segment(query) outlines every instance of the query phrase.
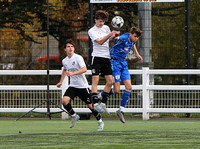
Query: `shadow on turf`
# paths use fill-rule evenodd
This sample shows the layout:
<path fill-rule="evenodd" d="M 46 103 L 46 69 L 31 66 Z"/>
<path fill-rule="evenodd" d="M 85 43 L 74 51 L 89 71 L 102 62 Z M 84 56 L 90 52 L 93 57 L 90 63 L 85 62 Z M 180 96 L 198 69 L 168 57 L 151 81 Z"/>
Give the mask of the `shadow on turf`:
<path fill-rule="evenodd" d="M 52 136 L 91 136 L 91 131 L 90 133 L 79 132 L 79 133 L 68 132 L 58 133 L 39 133 L 27 134 L 23 134 L 23 132 L 19 132 L 21 133 L 17 133 L 14 135 L 0 136 L 0 140 L 8 140 L 14 138 L 16 139 L 16 137 L 19 138 L 26 138 L 30 137 L 31 138 L 41 136 L 43 137 L 48 136 L 48 137 L 50 136 L 54 137 Z M 97 136 L 105 134 L 107 136 L 115 136 L 117 133 L 118 137 L 120 135 L 124 135 L 124 133 L 127 135 L 132 135 L 137 132 L 135 131 L 105 131 L 97 132 L 99 131 L 94 131 L 92 134 L 93 136 Z"/>

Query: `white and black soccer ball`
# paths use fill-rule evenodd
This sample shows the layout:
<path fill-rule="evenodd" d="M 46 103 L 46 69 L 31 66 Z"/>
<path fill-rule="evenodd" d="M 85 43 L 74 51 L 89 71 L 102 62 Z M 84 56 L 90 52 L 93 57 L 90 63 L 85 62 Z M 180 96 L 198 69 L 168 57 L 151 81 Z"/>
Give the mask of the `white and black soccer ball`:
<path fill-rule="evenodd" d="M 112 20 L 111 23 L 114 28 L 121 28 L 123 26 L 124 22 L 123 18 L 119 16 L 115 16 Z"/>

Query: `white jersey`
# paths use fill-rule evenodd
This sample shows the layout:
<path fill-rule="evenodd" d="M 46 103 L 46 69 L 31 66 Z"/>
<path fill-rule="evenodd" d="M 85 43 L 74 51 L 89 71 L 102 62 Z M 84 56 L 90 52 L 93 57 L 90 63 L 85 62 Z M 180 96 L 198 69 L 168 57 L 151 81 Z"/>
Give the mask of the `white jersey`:
<path fill-rule="evenodd" d="M 109 27 L 106 25 L 102 25 L 104 26 L 100 28 L 96 26 L 93 26 L 90 30 L 89 28 L 88 34 L 90 37 L 93 43 L 93 49 L 92 56 L 107 58 L 110 58 L 109 47 L 109 39 L 103 44 L 101 45 L 94 41 L 99 38 L 100 39 L 104 38 L 106 36 L 111 32 Z"/>
<path fill-rule="evenodd" d="M 70 72 L 74 72 L 77 71 L 86 66 L 82 56 L 81 56 L 77 54 L 75 52 L 71 58 L 66 57 L 66 58 L 62 60 L 62 64 L 64 68 L 64 70 L 66 70 Z M 80 88 L 88 88 L 88 84 L 87 80 L 85 76 L 85 73 L 81 73 L 83 74 L 74 75 L 70 77 L 70 82 L 69 86 L 71 87 Z"/>

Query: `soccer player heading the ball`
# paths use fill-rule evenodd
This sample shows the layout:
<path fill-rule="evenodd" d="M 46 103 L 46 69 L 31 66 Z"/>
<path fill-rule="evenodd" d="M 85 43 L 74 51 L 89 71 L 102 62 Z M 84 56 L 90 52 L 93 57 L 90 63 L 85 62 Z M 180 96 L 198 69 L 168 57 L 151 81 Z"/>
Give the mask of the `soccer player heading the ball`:
<path fill-rule="evenodd" d="M 80 117 L 75 112 L 72 107 L 70 103 L 70 100 L 75 98 L 77 96 L 83 101 L 87 104 L 88 108 L 90 109 L 92 113 L 96 118 L 98 122 L 98 131 L 102 131 L 104 126 L 104 124 L 99 113 L 93 109 L 92 102 L 90 98 L 90 95 L 88 87 L 88 83 L 84 73 L 88 70 L 87 69 L 84 61 L 82 57 L 83 56 L 77 55 L 79 54 L 74 53 L 75 48 L 75 44 L 73 40 L 69 39 L 68 39 L 65 44 L 64 47 L 65 53 L 66 51 L 67 56 L 66 58 L 62 60 L 62 63 L 64 68 L 62 72 L 61 78 L 59 83 L 57 83 L 57 87 L 60 87 L 66 75 L 69 77 L 70 77 L 70 82 L 69 86 L 64 95 L 62 99 L 62 103 L 64 107 L 72 117 L 72 121 L 70 125 L 70 128 L 74 127 L 76 123 L 77 119 L 78 121 Z"/>
<path fill-rule="evenodd" d="M 95 24 L 90 30 L 89 28 L 88 34 L 92 41 L 93 45 L 93 51 L 91 55 L 92 56 L 92 60 L 91 64 L 92 68 L 92 82 L 91 97 L 93 101 L 95 111 L 106 113 L 109 114 L 109 112 L 106 108 L 106 103 L 109 97 L 109 93 L 113 84 L 113 79 L 111 65 L 110 61 L 109 44 L 109 39 L 117 36 L 121 33 L 118 31 L 113 31 L 111 32 L 109 27 L 103 24 L 108 20 L 108 13 L 102 10 L 98 10 L 95 15 Z M 99 101 L 97 94 L 98 94 L 97 86 L 99 82 L 99 77 L 100 75 L 104 77 L 106 81 L 106 84 L 103 93 L 102 100 L 100 104 L 98 103 Z"/>
<path fill-rule="evenodd" d="M 122 98 L 119 110 L 116 111 L 116 113 L 122 123 L 125 123 L 124 114 L 124 110 L 131 93 L 132 87 L 130 74 L 128 70 L 128 65 L 126 61 L 126 57 L 131 50 L 133 49 L 136 55 L 140 60 L 141 64 L 143 62 L 143 58 L 142 58 L 137 50 L 136 45 L 135 45 L 139 37 L 141 36 L 142 32 L 141 30 L 135 27 L 132 27 L 129 33 L 126 33 L 120 36 L 114 38 L 117 40 L 113 47 L 110 49 L 111 61 L 112 68 L 114 80 L 114 89 L 114 93 L 119 93 L 120 89 L 120 83 L 122 80 L 125 86 L 125 90 L 122 96 Z M 99 93 L 99 97 L 100 99 L 103 94 L 102 92 L 100 95 Z M 111 92 L 110 91 L 110 95 L 114 94 Z"/>

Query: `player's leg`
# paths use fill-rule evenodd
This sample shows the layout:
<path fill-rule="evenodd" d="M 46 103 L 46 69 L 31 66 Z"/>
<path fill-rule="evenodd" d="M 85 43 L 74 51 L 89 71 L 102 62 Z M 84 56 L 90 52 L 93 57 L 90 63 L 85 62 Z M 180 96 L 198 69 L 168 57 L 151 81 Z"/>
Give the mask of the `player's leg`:
<path fill-rule="evenodd" d="M 99 80 L 99 75 L 93 75 L 92 78 L 92 83 L 91 94 L 91 98 L 93 102 L 93 103 L 95 106 L 98 105 L 98 101 L 99 101 L 97 94 L 98 93 L 97 88 L 97 87 Z"/>
<path fill-rule="evenodd" d="M 120 91 L 120 82 L 115 82 L 114 85 L 114 93 L 119 93 Z"/>
<path fill-rule="evenodd" d="M 104 92 L 103 91 L 99 93 L 98 96 L 99 100 L 102 99 L 103 94 Z M 109 97 L 110 96 L 114 94 L 114 89 L 112 87 L 109 93 Z"/>
<path fill-rule="evenodd" d="M 99 103 L 98 95 L 97 97 L 98 93 L 97 86 L 99 82 L 99 77 L 101 65 L 102 61 L 101 63 L 101 58 L 97 57 L 93 57 L 92 60 L 92 84 L 91 93 L 91 97 L 94 107 L 95 110 L 99 112 L 103 112 L 103 110 L 99 104 L 98 101 Z"/>
<path fill-rule="evenodd" d="M 111 76 L 115 78 L 113 79 L 116 80 L 115 77 L 115 75 L 119 75 L 120 76 L 120 69 L 119 71 L 118 67 L 120 64 L 115 60 L 111 60 L 111 68 L 113 76 Z M 115 94 L 113 93 L 118 93 L 115 91 L 116 89 L 111 88 L 109 94 L 109 96 Z M 104 91 L 102 91 L 102 92 L 98 94 L 98 98 L 101 99 L 103 97 L 104 93 Z M 118 78 L 120 79 L 120 77 Z"/>
<path fill-rule="evenodd" d="M 100 105 L 105 112 L 105 113 L 110 114 L 106 107 L 106 104 L 109 98 L 110 94 L 109 93 L 111 89 L 113 82 L 113 76 L 111 75 L 106 75 L 104 76 L 106 80 L 106 84 L 103 92 L 102 101 Z"/>
<path fill-rule="evenodd" d="M 91 97 L 94 107 L 95 110 L 99 112 L 104 112 L 104 111 L 101 106 L 100 106 L 98 102 L 99 102 L 98 94 L 97 87 L 99 80 L 99 75 L 94 75 L 96 76 L 92 76 L 92 86 Z"/>
<path fill-rule="evenodd" d="M 104 122 L 102 120 L 101 116 L 99 112 L 93 109 L 92 101 L 91 100 L 90 96 L 89 89 L 80 89 L 79 95 L 80 99 L 86 103 L 88 107 L 91 111 L 93 115 L 94 115 L 97 120 L 98 124 L 98 129 L 96 130 L 101 131 L 102 131 L 104 127 Z"/>
<path fill-rule="evenodd" d="M 104 122 L 102 120 L 100 113 L 98 111 L 94 110 L 92 104 L 88 104 L 88 106 L 92 113 L 95 117 L 98 123 L 98 126 L 97 131 L 103 131 L 104 126 Z"/>
<path fill-rule="evenodd" d="M 103 97 L 104 91 L 102 91 L 101 93 L 98 94 L 98 98 L 101 99 Z M 114 94 L 114 91 L 113 88 L 110 89 L 109 96 Z M 111 60 L 109 65 L 111 67 L 111 71 L 112 71 L 113 64 Z M 110 71 L 110 68 L 107 69 Z M 113 80 L 113 81 L 115 81 Z M 114 83 L 114 82 L 113 82 Z M 111 87 L 112 87 L 112 86 Z M 104 89 L 105 90 L 105 89 Z"/>
<path fill-rule="evenodd" d="M 128 70 L 128 68 L 126 65 L 124 69 L 123 69 L 121 77 L 125 86 L 125 88 L 124 93 L 123 93 L 121 102 L 120 107 L 121 111 L 123 111 L 123 110 L 126 106 L 128 100 L 130 96 L 132 89 L 131 79 L 130 74 Z"/>
<path fill-rule="evenodd" d="M 104 88 L 102 99 L 101 106 L 103 110 L 104 108 L 105 113 L 109 114 L 109 112 L 106 107 L 107 100 L 108 100 L 110 95 L 109 94 L 111 90 L 111 88 L 113 84 L 114 83 L 112 74 L 111 63 L 109 59 L 106 58 L 102 60 L 103 62 L 103 64 L 101 68 L 101 75 L 104 76 L 105 80 L 106 80 L 106 84 Z"/>
<path fill-rule="evenodd" d="M 73 100 L 76 95 L 76 93 L 75 88 L 69 87 L 66 91 L 63 97 L 62 102 L 63 106 L 66 110 L 71 116 L 72 121 L 70 125 L 70 128 L 74 127 L 77 120 L 78 121 L 80 119 L 79 115 L 76 114 L 71 105 L 69 102 L 72 98 Z"/>
<path fill-rule="evenodd" d="M 121 102 L 120 107 L 122 110 L 123 112 L 123 110 L 126 106 L 128 100 L 130 96 L 132 89 L 131 80 L 124 80 L 123 83 L 124 81 L 125 88 L 124 93 L 123 93 Z"/>
<path fill-rule="evenodd" d="M 122 123 L 125 123 L 124 114 L 124 110 L 126 106 L 128 100 L 130 96 L 132 88 L 130 74 L 128 70 L 127 64 L 125 61 L 123 64 L 124 69 L 121 72 L 121 79 L 122 79 L 125 86 L 125 89 L 123 93 L 121 102 L 119 110 L 116 112 Z"/>
<path fill-rule="evenodd" d="M 124 114 L 123 110 L 125 109 L 121 107 L 121 103 L 120 105 L 120 107 L 116 112 L 116 113 L 122 123 L 125 123 Z M 114 85 L 115 93 L 119 93 L 120 91 L 120 82 L 115 82 Z M 122 99 L 121 102 L 122 104 Z M 122 98 L 123 98 L 123 97 L 122 96 Z"/>

